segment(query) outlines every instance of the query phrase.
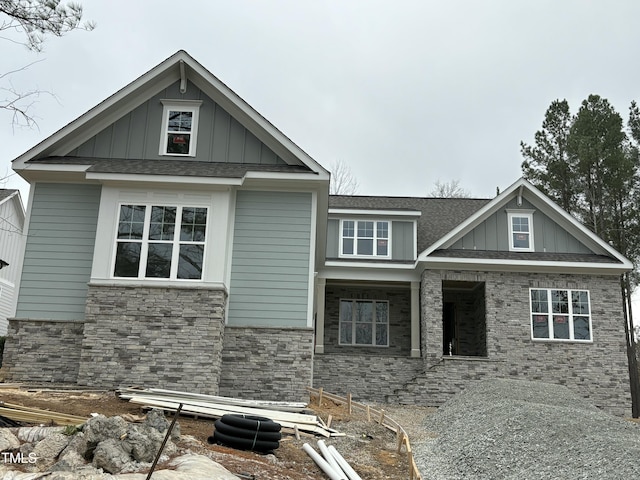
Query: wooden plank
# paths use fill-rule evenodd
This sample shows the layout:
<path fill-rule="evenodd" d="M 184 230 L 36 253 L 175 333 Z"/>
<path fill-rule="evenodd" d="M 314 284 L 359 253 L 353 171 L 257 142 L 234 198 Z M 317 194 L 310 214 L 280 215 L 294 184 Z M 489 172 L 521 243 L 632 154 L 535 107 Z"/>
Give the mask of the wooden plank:
<path fill-rule="evenodd" d="M 141 403 L 144 401 L 153 402 L 157 401 L 164 402 L 183 403 L 186 405 L 215 409 L 227 413 L 232 413 L 261 416 L 275 420 L 284 421 L 291 423 L 296 423 L 317 424 L 318 421 L 317 416 L 313 415 L 254 408 L 219 404 L 207 402 L 183 399 L 173 399 L 161 396 L 141 394 L 130 397 L 130 402 L 137 403 Z M 133 402 L 134 398 L 137 401 Z"/>
<path fill-rule="evenodd" d="M 299 412 L 307 408 L 307 403 L 301 402 L 293 402 L 273 401 L 249 399 L 244 399 L 186 392 L 172 390 L 153 388 L 147 388 L 143 389 L 131 387 L 131 388 L 120 389 L 118 392 L 119 397 L 127 399 L 134 395 L 139 395 L 152 394 L 152 395 L 183 400 L 188 400 L 201 401 L 219 404 L 235 405 L 256 408 L 266 408 L 271 410 L 295 412 Z"/>
<path fill-rule="evenodd" d="M 62 425 L 77 425 L 85 423 L 88 419 L 81 417 L 59 416 L 53 412 L 39 412 L 23 411 L 10 408 L 0 407 L 0 415 L 4 416 L 13 420 L 34 423 L 46 423 L 53 422 Z"/>
<path fill-rule="evenodd" d="M 194 413 L 211 418 L 220 418 L 224 415 L 230 413 L 230 411 L 210 407 L 200 406 L 189 404 L 183 404 L 182 413 Z M 284 427 L 294 429 L 296 425 L 301 430 L 319 434 L 326 437 L 330 437 L 332 433 L 316 424 L 306 423 L 298 423 L 275 419 L 272 419 Z M 179 403 L 168 401 L 159 400 L 149 401 L 149 399 L 134 397 L 128 401 L 133 403 L 140 404 L 151 407 L 155 407 L 170 411 L 176 411 Z"/>

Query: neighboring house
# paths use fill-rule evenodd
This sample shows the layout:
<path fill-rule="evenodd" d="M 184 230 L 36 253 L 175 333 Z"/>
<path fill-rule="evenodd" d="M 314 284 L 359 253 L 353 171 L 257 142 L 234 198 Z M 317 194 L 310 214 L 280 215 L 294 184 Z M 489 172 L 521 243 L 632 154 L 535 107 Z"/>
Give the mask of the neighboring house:
<path fill-rule="evenodd" d="M 88 386 L 145 385 L 226 395 L 276 399 L 303 399 L 310 384 L 365 399 L 437 405 L 470 382 L 488 376 L 530 378 L 566 384 L 603 407 L 622 415 L 631 409 L 618 276 L 631 268 L 630 262 L 574 220 L 525 180 L 519 180 L 492 200 L 328 196 L 329 173 L 185 52 L 180 51 L 14 161 L 13 168 L 31 184 L 28 235 L 16 315 L 10 322 L 3 369 L 6 377 L 16 381 L 70 382 Z"/>
<path fill-rule="evenodd" d="M 16 287 L 20 271 L 20 266 L 24 245 L 24 237 L 23 233 L 25 218 L 24 208 L 19 191 L 12 189 L 0 189 L 0 336 L 6 335 L 7 331 L 8 319 L 15 314 L 15 308 L 17 289 Z"/>

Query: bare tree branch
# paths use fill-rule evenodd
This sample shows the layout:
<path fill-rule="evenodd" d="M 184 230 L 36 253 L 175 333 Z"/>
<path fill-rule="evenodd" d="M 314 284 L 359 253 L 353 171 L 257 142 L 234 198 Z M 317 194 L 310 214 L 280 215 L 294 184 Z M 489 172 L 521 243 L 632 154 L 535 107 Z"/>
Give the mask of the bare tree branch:
<path fill-rule="evenodd" d="M 470 198 L 470 193 L 466 190 L 459 186 L 459 180 L 453 180 L 449 182 L 442 183 L 439 179 L 434 183 L 434 187 L 431 191 L 429 195 L 432 197 L 441 198 Z"/>
<path fill-rule="evenodd" d="M 349 168 L 342 160 L 337 160 L 332 163 L 331 168 L 330 195 L 354 195 L 357 191 L 359 187 L 358 181 Z"/>

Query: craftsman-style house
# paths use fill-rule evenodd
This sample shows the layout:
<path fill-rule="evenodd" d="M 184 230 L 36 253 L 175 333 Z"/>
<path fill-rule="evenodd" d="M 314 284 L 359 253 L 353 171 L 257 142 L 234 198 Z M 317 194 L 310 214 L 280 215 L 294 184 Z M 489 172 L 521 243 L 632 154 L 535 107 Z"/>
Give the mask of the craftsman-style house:
<path fill-rule="evenodd" d="M 28 235 L 15 317 L 10 320 L 3 370 L 6 377 L 18 381 L 68 382 L 89 386 L 147 385 L 225 395 L 278 399 L 301 399 L 310 384 L 361 398 L 437 405 L 470 382 L 487 376 L 528 378 L 563 383 L 611 411 L 627 414 L 630 399 L 618 276 L 632 267 L 629 261 L 573 219 L 528 182 L 520 180 L 489 200 L 328 196 L 329 173 L 189 55 L 180 51 L 15 160 L 12 167 L 31 184 L 27 223 Z"/>

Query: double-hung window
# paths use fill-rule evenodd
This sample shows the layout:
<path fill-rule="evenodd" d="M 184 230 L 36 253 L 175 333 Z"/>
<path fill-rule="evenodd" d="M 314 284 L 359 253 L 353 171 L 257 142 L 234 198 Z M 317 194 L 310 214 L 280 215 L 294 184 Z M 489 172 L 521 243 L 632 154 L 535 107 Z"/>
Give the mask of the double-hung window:
<path fill-rule="evenodd" d="M 389 316 L 389 305 L 387 301 L 365 300 L 340 300 L 340 318 L 339 325 L 340 337 L 339 341 L 340 345 L 356 345 L 384 347 L 388 346 Z"/>
<path fill-rule="evenodd" d="M 120 210 L 116 243 L 116 252 L 113 277 L 126 278 L 184 279 L 197 280 L 202 279 L 208 209 L 204 207 L 183 206 L 145 205 L 124 204 L 120 206 Z"/>
<path fill-rule="evenodd" d="M 199 108 L 202 102 L 200 101 L 175 101 L 162 100 L 164 106 L 162 123 L 163 129 L 161 138 L 160 155 L 183 156 L 195 156 L 196 150 L 197 131 L 199 114 Z"/>
<path fill-rule="evenodd" d="M 341 256 L 385 257 L 389 257 L 390 253 L 389 245 L 390 233 L 390 222 L 386 221 L 354 220 L 342 220 L 341 225 L 341 239 L 340 252 Z"/>
<path fill-rule="evenodd" d="M 590 310 L 589 294 L 588 290 L 546 289 L 530 289 L 532 339 L 570 340 L 575 341 L 592 341 L 592 330 Z"/>
<path fill-rule="evenodd" d="M 509 227 L 509 232 L 510 240 L 509 247 L 511 251 L 534 251 L 533 236 L 533 213 L 510 212 L 508 215 Z"/>

